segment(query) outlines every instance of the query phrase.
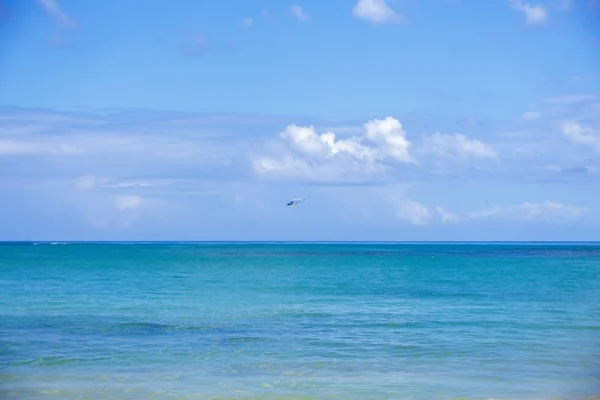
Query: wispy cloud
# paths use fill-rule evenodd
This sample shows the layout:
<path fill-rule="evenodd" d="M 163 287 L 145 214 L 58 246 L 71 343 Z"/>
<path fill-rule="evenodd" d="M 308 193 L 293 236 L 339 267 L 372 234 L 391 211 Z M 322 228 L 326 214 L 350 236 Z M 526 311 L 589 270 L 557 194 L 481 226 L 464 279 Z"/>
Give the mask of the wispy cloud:
<path fill-rule="evenodd" d="M 584 94 L 569 94 L 558 96 L 553 96 L 546 99 L 545 101 L 549 103 L 564 104 L 569 104 L 587 101 L 599 100 L 600 96 L 592 94 L 588 94 L 582 93 Z"/>
<path fill-rule="evenodd" d="M 421 152 L 423 154 L 431 154 L 439 158 L 446 158 L 467 160 L 476 159 L 497 159 L 497 152 L 489 145 L 475 139 L 469 139 L 463 134 L 449 134 L 433 133 L 435 134 L 424 136 Z"/>
<path fill-rule="evenodd" d="M 83 151 L 76 145 L 65 143 L 55 143 L 50 139 L 36 141 L 32 141 L 8 139 L 0 139 L 0 155 L 64 155 L 79 154 Z"/>
<path fill-rule="evenodd" d="M 265 20 L 269 20 L 271 17 L 271 13 L 266 9 L 262 9 L 261 12 L 261 18 L 263 18 Z"/>
<path fill-rule="evenodd" d="M 308 14 L 304 11 L 302 7 L 298 5 L 291 5 L 290 9 L 295 18 L 299 21 L 304 22 L 309 22 L 310 18 Z"/>
<path fill-rule="evenodd" d="M 493 207 L 487 210 L 468 213 L 467 216 L 472 219 L 493 218 L 500 218 L 504 219 L 563 224 L 566 223 L 571 223 L 581 217 L 590 210 L 586 207 L 583 207 L 563 204 L 551 201 L 544 201 L 546 202 L 536 203 L 526 202 L 519 205 L 501 206 Z"/>
<path fill-rule="evenodd" d="M 598 149 L 600 120 L 594 118 L 595 109 L 581 108 L 582 115 L 577 114 L 572 103 L 549 103 L 553 109 L 541 108 L 539 118 L 515 125 L 521 130 L 509 135 L 484 128 L 485 136 L 456 133 L 415 133 L 394 117 L 377 118 L 358 124 L 347 121 L 320 121 L 293 124 L 295 118 L 242 115 L 203 115 L 188 113 L 129 110 L 82 113 L 6 108 L 0 109 L 0 165 L 5 173 L 0 180 L 1 193 L 19 193 L 38 207 L 53 203 L 53 210 L 69 210 L 71 219 L 81 218 L 88 225 L 105 232 L 126 229 L 141 229 L 148 220 L 169 225 L 172 218 L 181 220 L 193 213 L 199 225 L 202 218 L 214 219 L 209 210 L 226 218 L 265 219 L 276 225 L 286 214 L 274 206 L 296 196 L 307 197 L 314 217 L 354 224 L 358 220 L 369 226 L 430 228 L 452 229 L 476 223 L 494 224 L 506 220 L 534 223 L 553 221 L 579 223 L 589 210 L 585 205 L 568 206 L 564 201 L 526 202 L 515 188 L 504 204 L 479 210 L 473 206 L 473 190 L 459 187 L 482 177 L 480 190 L 489 191 L 496 185 L 506 185 L 526 179 L 535 182 L 551 179 L 590 180 L 600 177 L 600 163 L 594 149 Z M 564 112 L 550 113 L 554 109 L 568 111 L 574 119 L 564 120 Z M 411 196 L 401 185 L 414 185 L 415 191 Z M 550 192 L 546 198 L 556 199 Z"/>
<path fill-rule="evenodd" d="M 427 207 L 421 203 L 414 201 L 405 199 L 396 202 L 395 216 L 401 220 L 406 221 L 413 225 L 426 225 L 431 218 L 431 214 Z"/>
<path fill-rule="evenodd" d="M 37 0 L 39 4 L 43 7 L 46 12 L 61 25 L 65 27 L 72 28 L 76 26 L 75 21 L 67 14 L 62 10 L 60 6 L 56 0 Z"/>
<path fill-rule="evenodd" d="M 479 125 L 482 125 L 482 123 L 476 116 L 470 115 L 464 115 L 459 118 L 459 124 L 464 127 L 467 128 L 475 127 Z"/>
<path fill-rule="evenodd" d="M 538 112 L 531 111 L 527 112 L 526 112 L 521 115 L 521 119 L 525 121 L 531 121 L 538 120 L 541 116 L 542 115 Z"/>
<path fill-rule="evenodd" d="M 588 127 L 585 127 L 580 124 L 576 122 L 567 122 L 562 124 L 561 128 L 566 138 L 576 144 L 590 147 L 600 152 L 600 130 L 593 129 Z"/>
<path fill-rule="evenodd" d="M 459 222 L 460 222 L 460 217 L 459 219 L 458 215 L 453 212 L 447 210 L 443 207 L 437 205 L 436 210 L 439 214 L 444 224 L 455 224 Z"/>
<path fill-rule="evenodd" d="M 189 39 L 186 45 L 183 50 L 183 54 L 189 57 L 194 57 L 203 56 L 213 52 L 214 48 L 206 36 L 198 34 L 193 34 Z"/>
<path fill-rule="evenodd" d="M 567 11 L 571 9 L 573 4 L 573 0 L 556 0 L 557 5 L 558 9 L 562 10 L 563 11 Z"/>
<path fill-rule="evenodd" d="M 142 203 L 143 199 L 141 196 L 117 196 L 116 201 L 117 207 L 121 210 L 135 210 Z"/>
<path fill-rule="evenodd" d="M 253 18 L 247 17 L 248 18 L 244 18 L 240 21 L 240 25 L 243 27 L 248 28 L 252 26 L 253 24 Z"/>
<path fill-rule="evenodd" d="M 355 17 L 374 23 L 398 23 L 403 21 L 404 19 L 402 15 L 398 13 L 388 6 L 385 0 L 358 0 L 352 11 Z"/>
<path fill-rule="evenodd" d="M 88 224 L 94 227 L 105 229 L 126 229 L 131 227 L 134 222 L 146 212 L 156 211 L 152 208 L 155 203 L 154 199 L 146 199 L 140 195 L 134 194 L 124 194 L 102 189 L 102 182 L 107 180 L 106 179 L 94 177 L 84 177 L 75 181 L 74 185 L 59 185 L 63 193 L 69 196 L 65 200 L 81 211 L 82 216 Z M 144 210 L 141 208 L 148 202 L 148 209 Z"/>
<path fill-rule="evenodd" d="M 546 8 L 542 5 L 538 4 L 532 5 L 522 2 L 522 0 L 509 0 L 511 7 L 519 11 L 523 12 L 526 18 L 526 23 L 529 25 L 535 26 L 543 24 L 547 21 L 548 17 L 548 12 Z"/>

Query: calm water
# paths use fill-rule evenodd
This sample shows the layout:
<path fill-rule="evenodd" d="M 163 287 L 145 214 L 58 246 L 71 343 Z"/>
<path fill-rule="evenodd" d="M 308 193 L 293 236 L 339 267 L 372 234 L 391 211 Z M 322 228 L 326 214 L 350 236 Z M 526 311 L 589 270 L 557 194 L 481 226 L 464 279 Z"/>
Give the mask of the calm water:
<path fill-rule="evenodd" d="M 600 395 L 600 245 L 485 244 L 215 244 L 0 244 L 0 399 L 456 399 L 583 399 Z"/>

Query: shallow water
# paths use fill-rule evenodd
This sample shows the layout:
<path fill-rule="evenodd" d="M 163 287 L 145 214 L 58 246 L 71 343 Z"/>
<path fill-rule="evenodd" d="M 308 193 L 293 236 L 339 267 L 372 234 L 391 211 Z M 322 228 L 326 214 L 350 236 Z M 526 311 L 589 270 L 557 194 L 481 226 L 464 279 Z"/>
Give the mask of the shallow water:
<path fill-rule="evenodd" d="M 583 399 L 600 395 L 600 244 L 225 244 L 167 244 L 0 244 L 0 399 L 285 399 Z"/>

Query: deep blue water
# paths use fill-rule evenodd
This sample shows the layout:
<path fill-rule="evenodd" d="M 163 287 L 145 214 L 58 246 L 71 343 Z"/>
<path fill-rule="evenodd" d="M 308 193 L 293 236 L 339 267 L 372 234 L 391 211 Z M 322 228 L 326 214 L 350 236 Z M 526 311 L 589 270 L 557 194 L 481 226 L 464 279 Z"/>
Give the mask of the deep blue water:
<path fill-rule="evenodd" d="M 467 244 L 392 244 L 388 243 L 320 244 L 165 243 L 83 244 L 16 243 L 0 245 L 0 399 L 491 399 L 585 399 L 600 395 L 600 244 Z"/>

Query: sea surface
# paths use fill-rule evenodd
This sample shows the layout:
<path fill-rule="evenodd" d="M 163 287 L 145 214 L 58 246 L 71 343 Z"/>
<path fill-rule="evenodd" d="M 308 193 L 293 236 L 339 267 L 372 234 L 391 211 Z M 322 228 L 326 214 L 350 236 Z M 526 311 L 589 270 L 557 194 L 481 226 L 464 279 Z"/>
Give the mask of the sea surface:
<path fill-rule="evenodd" d="M 0 245 L 0 399 L 424 399 L 584 399 L 600 397 L 600 243 L 491 243 L 349 243 L 142 243 L 9 243 Z"/>

